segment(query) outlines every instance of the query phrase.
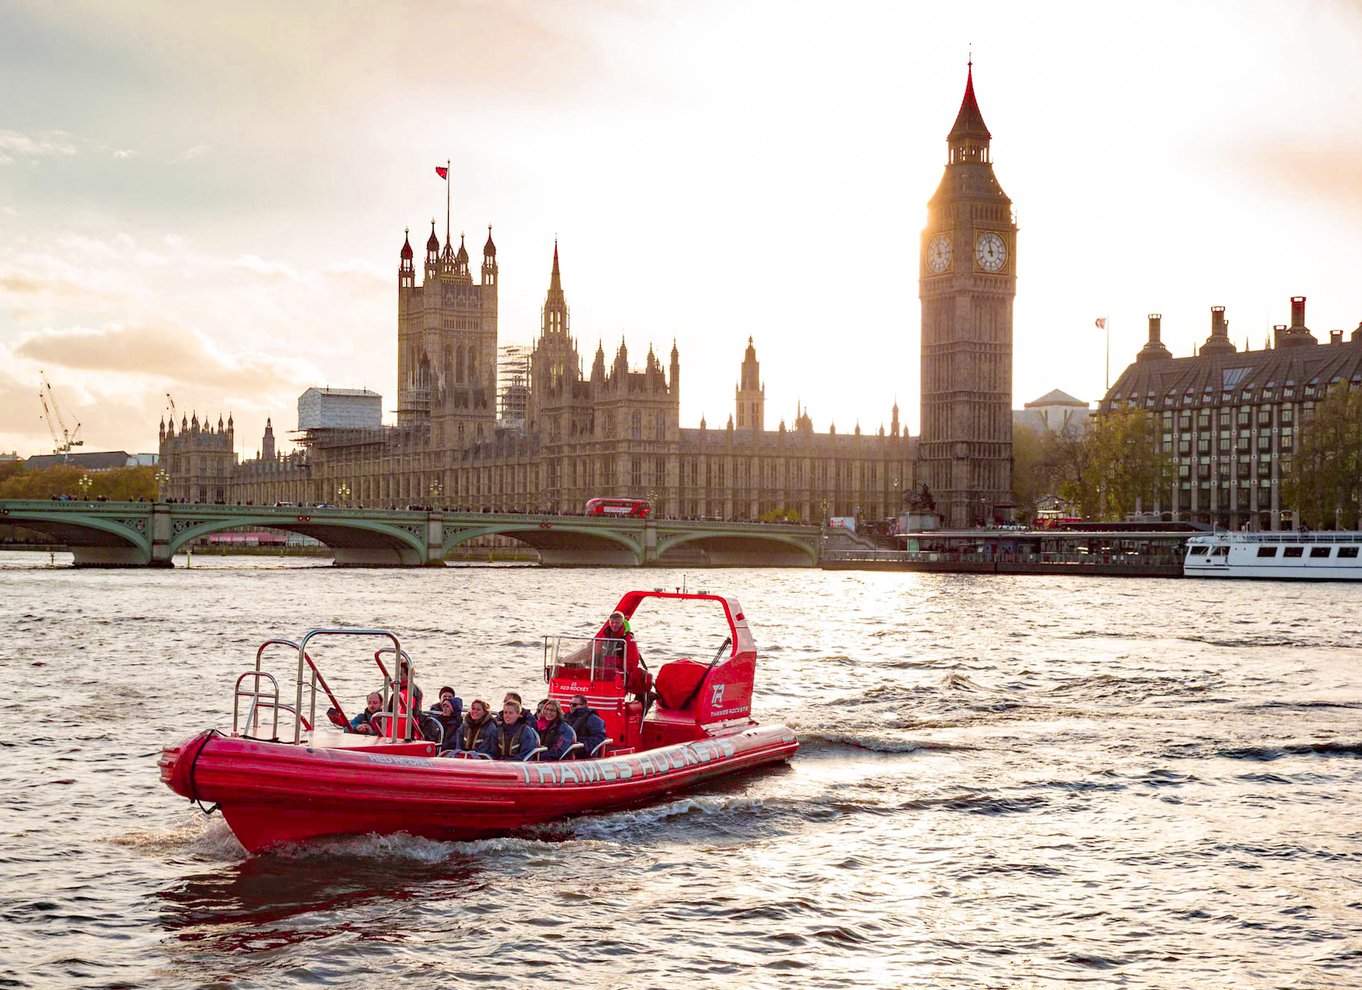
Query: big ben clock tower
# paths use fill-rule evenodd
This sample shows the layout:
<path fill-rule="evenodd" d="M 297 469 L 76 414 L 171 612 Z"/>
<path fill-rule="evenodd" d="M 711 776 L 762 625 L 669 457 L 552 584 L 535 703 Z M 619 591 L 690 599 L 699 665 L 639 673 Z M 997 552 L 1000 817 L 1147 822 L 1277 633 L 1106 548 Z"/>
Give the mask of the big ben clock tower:
<path fill-rule="evenodd" d="M 928 220 L 921 239 L 920 268 L 921 332 L 921 430 L 919 446 L 920 476 L 929 487 L 948 528 L 965 528 L 1001 518 L 1012 505 L 1011 478 L 1012 311 L 1016 288 L 1016 228 L 1009 199 L 996 181 L 990 157 L 990 135 L 980 112 L 973 89 L 971 61 L 962 105 L 948 137 L 948 160 L 941 183 L 928 204 Z"/>

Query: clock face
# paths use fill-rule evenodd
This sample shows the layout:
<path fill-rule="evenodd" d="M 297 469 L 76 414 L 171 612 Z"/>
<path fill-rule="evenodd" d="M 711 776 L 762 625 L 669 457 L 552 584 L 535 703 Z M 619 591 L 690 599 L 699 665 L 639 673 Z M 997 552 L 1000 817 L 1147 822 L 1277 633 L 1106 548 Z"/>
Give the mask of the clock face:
<path fill-rule="evenodd" d="M 1006 262 L 1007 254 L 1006 242 L 997 232 L 987 231 L 980 234 L 976 242 L 975 259 L 979 268 L 986 272 L 994 273 L 1000 271 Z"/>
<path fill-rule="evenodd" d="M 951 242 L 950 235 L 943 233 L 934 236 L 928 244 L 926 255 L 928 270 L 934 274 L 940 274 L 949 269 L 952 256 Z"/>

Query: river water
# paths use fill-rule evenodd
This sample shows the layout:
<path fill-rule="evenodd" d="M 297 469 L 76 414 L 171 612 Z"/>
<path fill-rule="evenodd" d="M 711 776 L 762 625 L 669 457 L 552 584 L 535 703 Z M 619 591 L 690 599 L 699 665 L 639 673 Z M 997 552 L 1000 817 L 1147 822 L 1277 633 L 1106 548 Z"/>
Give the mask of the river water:
<path fill-rule="evenodd" d="M 50 566 L 47 554 L 0 554 L 0 659 L 8 687 L 0 701 L 0 987 L 536 986 L 643 987 L 1356 987 L 1362 984 L 1362 666 L 1356 586 L 1125 579 L 758 570 L 688 572 L 481 567 L 423 571 L 337 571 L 316 560 L 213 558 L 173 572 L 83 571 Z M 162 744 L 212 725 L 231 727 L 231 686 L 264 638 L 330 625 L 384 626 L 399 632 L 429 695 L 448 682 L 465 698 L 542 697 L 540 636 L 590 633 L 625 589 L 686 584 L 737 596 L 759 644 L 756 718 L 789 723 L 803 743 L 792 764 L 640 810 L 578 819 L 507 838 L 462 844 L 367 836 L 248 857 L 227 829 L 160 785 L 155 762 Z M 712 654 L 724 632 L 696 616 L 655 612 L 636 623 L 645 657 Z M 321 668 L 352 707 L 370 687 L 372 666 L 338 646 L 322 650 Z"/>

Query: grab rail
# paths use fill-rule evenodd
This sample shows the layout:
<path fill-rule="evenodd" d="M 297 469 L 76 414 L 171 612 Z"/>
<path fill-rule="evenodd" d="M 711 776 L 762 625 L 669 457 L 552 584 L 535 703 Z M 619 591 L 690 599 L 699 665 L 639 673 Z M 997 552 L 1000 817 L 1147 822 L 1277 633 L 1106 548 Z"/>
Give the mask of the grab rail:
<path fill-rule="evenodd" d="M 405 662 L 409 679 L 414 683 L 415 673 L 409 656 L 402 650 L 397 636 L 390 631 L 379 629 L 347 629 L 319 628 L 308 631 L 297 645 L 298 655 L 295 713 L 300 713 L 303 707 L 304 671 L 307 666 L 312 669 L 312 677 L 309 686 L 309 722 L 316 724 L 316 688 L 321 676 L 305 650 L 309 641 L 318 636 L 380 636 L 391 641 L 394 654 Z M 405 741 L 411 741 L 414 733 L 416 713 L 407 712 Z M 295 720 L 294 744 L 301 743 L 302 719 L 300 715 Z M 329 698 L 333 696 L 322 681 Z M 388 680 L 385 670 L 385 695 Z"/>
<path fill-rule="evenodd" d="M 233 721 L 232 737 L 239 737 L 240 718 L 239 705 L 241 698 L 246 697 L 251 699 L 246 716 L 247 725 L 257 718 L 257 710 L 263 697 L 274 711 L 273 737 L 278 738 L 278 714 L 279 690 L 276 678 L 272 674 L 258 670 L 259 653 L 257 653 L 257 670 L 242 673 L 237 679 L 234 690 Z M 252 690 L 243 691 L 241 687 L 243 681 L 250 676 L 256 678 Z M 267 694 L 260 689 L 261 678 L 267 679 L 272 687 L 272 693 Z"/>

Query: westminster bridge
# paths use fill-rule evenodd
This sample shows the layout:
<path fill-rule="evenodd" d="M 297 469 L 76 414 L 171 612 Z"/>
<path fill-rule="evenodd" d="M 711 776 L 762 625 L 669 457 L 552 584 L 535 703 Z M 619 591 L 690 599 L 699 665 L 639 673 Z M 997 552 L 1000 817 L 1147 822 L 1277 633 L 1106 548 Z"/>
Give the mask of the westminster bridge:
<path fill-rule="evenodd" d="M 273 530 L 304 534 L 329 547 L 338 566 L 402 567 L 442 566 L 450 551 L 479 537 L 506 536 L 537 551 L 544 566 L 818 566 L 821 528 L 808 525 L 745 523 L 647 517 L 643 519 L 568 515 L 278 506 L 274 507 L 183 503 L 26 500 L 0 500 L 0 533 L 22 526 L 69 548 L 78 567 L 172 566 L 173 557 L 202 537 L 229 530 Z"/>

